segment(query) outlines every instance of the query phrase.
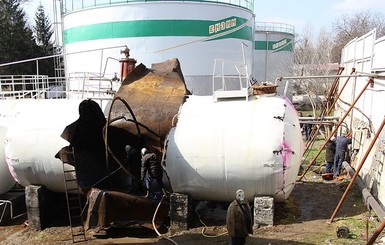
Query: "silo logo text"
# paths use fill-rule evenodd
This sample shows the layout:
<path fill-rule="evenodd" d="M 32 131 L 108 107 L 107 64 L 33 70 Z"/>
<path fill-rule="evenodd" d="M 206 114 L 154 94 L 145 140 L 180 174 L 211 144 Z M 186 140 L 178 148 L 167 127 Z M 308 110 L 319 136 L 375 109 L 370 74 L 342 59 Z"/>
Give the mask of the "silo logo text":
<path fill-rule="evenodd" d="M 223 21 L 213 24 L 209 26 L 209 34 L 212 34 L 227 30 L 228 29 L 232 28 L 236 26 L 236 18 L 232 18 L 234 19 L 231 19 Z"/>
<path fill-rule="evenodd" d="M 286 45 L 287 43 L 287 39 L 284 39 L 280 41 L 273 44 L 272 45 L 272 50 L 275 50 L 280 48 Z"/>

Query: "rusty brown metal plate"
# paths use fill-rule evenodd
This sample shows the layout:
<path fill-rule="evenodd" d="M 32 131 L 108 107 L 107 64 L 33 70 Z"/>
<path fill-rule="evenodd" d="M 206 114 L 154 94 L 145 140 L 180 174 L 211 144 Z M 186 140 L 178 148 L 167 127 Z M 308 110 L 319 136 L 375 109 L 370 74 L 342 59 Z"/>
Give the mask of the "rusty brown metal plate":
<path fill-rule="evenodd" d="M 159 201 L 154 200 L 114 191 L 107 191 L 93 188 L 89 191 L 87 199 L 89 203 L 88 204 L 87 218 L 85 224 L 86 229 L 93 228 L 107 228 L 111 226 L 115 223 L 140 224 L 141 226 L 153 229 L 152 219 L 156 211 L 156 214 L 154 222 L 157 228 L 165 222 L 168 216 L 169 208 L 169 200 L 162 201 L 157 211 L 157 208 Z"/>
<path fill-rule="evenodd" d="M 123 130 L 127 135 L 127 143 L 141 147 L 146 147 L 156 152 L 160 152 L 167 134 L 172 126 L 173 118 L 176 117 L 180 107 L 185 100 L 185 96 L 189 93 L 186 87 L 179 62 L 176 58 L 157 64 L 153 64 L 150 69 L 141 64 L 134 69 L 125 79 L 115 96 L 109 115 L 110 128 L 115 128 L 115 130 L 120 136 Z"/>

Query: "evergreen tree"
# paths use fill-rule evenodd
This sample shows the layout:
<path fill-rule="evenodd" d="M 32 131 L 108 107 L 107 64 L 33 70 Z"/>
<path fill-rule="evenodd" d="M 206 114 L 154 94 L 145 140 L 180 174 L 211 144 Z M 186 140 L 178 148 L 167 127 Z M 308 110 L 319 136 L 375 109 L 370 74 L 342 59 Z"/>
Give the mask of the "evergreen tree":
<path fill-rule="evenodd" d="M 25 14 L 20 5 L 23 0 L 0 0 L 0 64 L 5 63 L 28 59 L 35 57 L 38 51 L 36 43 L 34 39 L 32 30 L 27 24 Z M 36 65 L 32 62 L 14 65 L 4 67 L 0 67 L 0 74 L 36 74 Z"/>
<path fill-rule="evenodd" d="M 51 38 L 53 34 L 52 26 L 49 19 L 45 14 L 44 7 L 40 4 L 37 9 L 37 11 L 35 14 L 35 26 L 34 28 L 36 39 L 37 44 L 40 46 L 43 51 L 45 55 L 51 55 L 53 52 L 53 45 L 51 41 Z"/>
<path fill-rule="evenodd" d="M 48 56 L 54 54 L 53 45 L 51 38 L 53 34 L 52 26 L 48 17 L 45 13 L 44 7 L 40 4 L 37 9 L 37 11 L 35 14 L 35 21 L 34 32 L 36 39 L 37 45 L 39 46 L 40 56 Z M 39 74 L 44 75 L 55 76 L 54 69 L 54 58 L 48 58 L 50 59 L 39 60 Z"/>

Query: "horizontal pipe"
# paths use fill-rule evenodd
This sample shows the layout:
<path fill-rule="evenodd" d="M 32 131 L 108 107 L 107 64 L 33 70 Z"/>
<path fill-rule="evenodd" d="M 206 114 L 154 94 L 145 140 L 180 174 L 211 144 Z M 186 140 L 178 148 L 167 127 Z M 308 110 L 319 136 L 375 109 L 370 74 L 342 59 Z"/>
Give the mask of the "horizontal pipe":
<path fill-rule="evenodd" d="M 300 119 L 298 120 L 303 121 L 308 121 L 321 120 L 321 119 L 320 117 L 310 117 L 302 116 L 298 118 Z M 330 116 L 324 116 L 326 117 L 322 117 L 322 119 L 323 120 L 339 120 L 340 117 Z"/>
<path fill-rule="evenodd" d="M 324 117 L 320 118 L 310 117 L 299 117 L 299 122 L 303 124 L 327 124 L 331 125 L 330 124 L 334 125 L 338 120 L 339 122 L 340 117 Z"/>
<path fill-rule="evenodd" d="M 338 78 L 351 77 L 366 77 L 377 78 L 381 78 L 385 77 L 385 75 L 381 75 L 373 73 L 368 73 L 366 74 L 347 75 L 328 75 L 310 76 L 304 76 L 286 77 L 280 77 L 276 78 L 276 83 L 277 81 L 281 81 L 284 79 L 294 80 L 299 79 L 310 79 L 329 78 L 333 78 L 340 77 Z"/>
<path fill-rule="evenodd" d="M 385 216 L 385 212 L 384 209 L 380 206 L 376 199 L 374 198 L 370 192 L 365 186 L 360 176 L 357 176 L 355 183 L 359 189 L 365 202 L 369 209 L 372 208 L 380 220 L 383 221 Z M 343 162 L 343 165 L 348 172 L 351 177 L 355 174 L 355 170 L 346 162 Z"/>

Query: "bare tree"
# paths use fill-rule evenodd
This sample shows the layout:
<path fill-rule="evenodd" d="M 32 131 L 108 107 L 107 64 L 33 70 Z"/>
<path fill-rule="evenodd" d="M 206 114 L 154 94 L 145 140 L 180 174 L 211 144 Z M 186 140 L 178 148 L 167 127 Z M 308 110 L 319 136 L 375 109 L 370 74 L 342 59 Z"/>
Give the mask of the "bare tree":
<path fill-rule="evenodd" d="M 333 44 L 330 33 L 322 29 L 315 40 L 313 36 L 311 28 L 307 26 L 302 35 L 298 37 L 294 54 L 294 61 L 295 63 L 294 76 L 302 76 L 306 77 L 311 76 L 329 75 L 331 72 L 331 58 L 332 44 Z M 296 88 L 300 90 L 298 92 L 306 95 L 312 108 L 314 116 L 317 109 L 320 109 L 331 85 L 330 79 L 324 78 L 320 79 L 310 78 L 304 78 L 296 81 Z"/>
<path fill-rule="evenodd" d="M 335 21 L 332 25 L 332 29 L 334 44 L 332 54 L 333 54 L 332 59 L 333 62 L 340 62 L 341 51 L 346 44 L 351 40 L 357 37 L 359 37 L 376 28 L 377 33 L 377 37 L 385 36 L 385 15 L 380 13 L 374 13 L 370 11 L 363 11 L 352 15 L 344 15 L 340 18 Z"/>

